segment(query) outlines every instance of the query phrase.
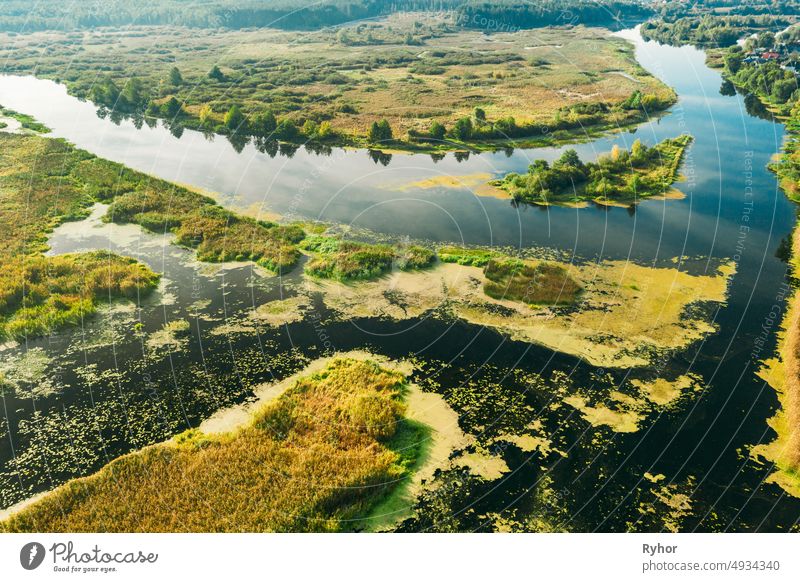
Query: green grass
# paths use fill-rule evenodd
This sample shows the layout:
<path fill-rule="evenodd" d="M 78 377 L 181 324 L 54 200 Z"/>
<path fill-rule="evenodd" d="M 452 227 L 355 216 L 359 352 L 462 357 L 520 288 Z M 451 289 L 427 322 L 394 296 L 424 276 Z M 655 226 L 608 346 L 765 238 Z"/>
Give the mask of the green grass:
<path fill-rule="evenodd" d="M 2 116 L 15 119 L 20 122 L 22 128 L 38 133 L 48 133 L 52 130 L 43 124 L 37 121 L 31 116 L 17 112 L 13 110 L 0 106 L 0 116 Z M 8 126 L 7 124 L 3 124 L 0 128 Z"/>
<path fill-rule="evenodd" d="M 233 433 L 209 436 L 192 430 L 164 445 L 156 445 L 113 461 L 95 475 L 71 481 L 0 524 L 0 531 L 131 532 L 339 531 L 358 528 L 359 519 L 367 516 L 377 503 L 398 486 L 415 466 L 419 449 L 419 428 L 403 420 L 404 406 L 402 400 L 405 378 L 401 373 L 383 368 L 372 361 L 336 360 L 319 373 L 300 379 L 284 394 L 255 413 L 250 424 Z"/>
<path fill-rule="evenodd" d="M 99 162 L 96 158 L 61 141 L 33 136 L 0 134 L 0 338 L 22 339 L 51 333 L 61 327 L 78 324 L 94 312 L 98 303 L 122 297 L 137 298 L 155 288 L 159 277 L 145 266 L 131 259 L 104 252 L 74 254 L 46 257 L 41 254 L 47 247 L 46 238 L 52 228 L 64 221 L 84 217 L 93 200 L 86 192 L 85 183 L 77 175 L 79 169 Z"/>
<path fill-rule="evenodd" d="M 565 305 L 574 304 L 583 288 L 568 273 L 563 267 L 548 263 L 532 263 L 516 259 L 492 259 L 487 264 L 484 271 L 487 280 L 484 286 L 484 292 L 491 298 L 519 301 L 531 305 Z"/>
<path fill-rule="evenodd" d="M 467 266 L 484 267 L 491 259 L 499 256 L 499 253 L 491 250 L 478 248 L 470 248 L 454 246 L 444 246 L 437 249 L 437 253 L 441 262 L 454 263 Z"/>
<path fill-rule="evenodd" d="M 0 268 L 0 337 L 22 338 L 46 335 L 64 326 L 80 324 L 93 313 L 98 303 L 124 297 L 135 300 L 156 287 L 159 277 L 148 268 L 132 259 L 105 252 L 60 255 L 52 257 L 35 256 L 16 259 Z"/>
<path fill-rule="evenodd" d="M 434 252 L 419 246 L 400 247 L 341 240 L 333 237 L 313 236 L 306 240 L 303 247 L 312 254 L 312 258 L 305 267 L 305 272 L 314 277 L 346 281 L 365 280 L 377 278 L 394 268 L 404 271 L 429 267 L 434 263 L 436 256 Z"/>
<path fill-rule="evenodd" d="M 134 223 L 154 232 L 175 232 L 177 244 L 196 249 L 199 261 L 216 262 L 251 260 L 274 272 L 281 272 L 290 269 L 298 260 L 299 252 L 295 244 L 304 238 L 304 230 L 295 226 L 284 226 L 237 215 L 220 207 L 212 199 L 192 191 L 163 182 L 151 179 L 146 187 L 137 189 L 117 197 L 110 206 L 108 213 L 110 220 L 119 223 Z"/>

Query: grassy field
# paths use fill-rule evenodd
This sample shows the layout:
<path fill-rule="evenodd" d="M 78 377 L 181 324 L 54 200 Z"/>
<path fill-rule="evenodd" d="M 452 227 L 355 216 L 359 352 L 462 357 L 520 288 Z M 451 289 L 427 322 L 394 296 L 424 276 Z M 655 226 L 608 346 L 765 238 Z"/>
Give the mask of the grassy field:
<path fill-rule="evenodd" d="M 295 245 L 305 236 L 303 230 L 295 226 L 283 226 L 238 216 L 221 208 L 211 199 L 189 190 L 145 175 L 96 157 L 63 141 L 36 136 L 0 133 L 0 337 L 21 338 L 46 334 L 62 326 L 78 324 L 93 312 L 98 302 L 121 297 L 135 298 L 156 287 L 158 278 L 150 269 L 130 259 L 101 252 L 44 257 L 48 233 L 60 223 L 85 217 L 94 201 L 111 201 L 109 216 L 113 221 L 134 223 L 158 232 L 174 231 L 178 243 L 196 249 L 198 257 L 202 261 L 252 260 L 274 272 L 293 266 L 301 254 Z"/>
<path fill-rule="evenodd" d="M 312 140 L 390 148 L 455 149 L 502 141 L 507 137 L 540 143 L 633 124 L 674 102 L 674 92 L 636 64 L 631 45 L 604 30 L 579 27 L 490 34 L 460 28 L 439 15 L 394 15 L 386 20 L 300 34 L 264 29 L 235 31 L 209 30 L 200 35 L 190 29 L 158 27 L 95 30 L 91 32 L 43 32 L 27 35 L 0 34 L 0 56 L 6 73 L 30 73 L 64 82 L 72 93 L 125 113 L 163 117 L 177 124 L 225 133 L 240 132 L 290 141 Z M 622 107 L 636 91 L 648 97 L 649 109 Z M 371 125 L 386 119 L 392 133 L 369 136 Z M 435 122 L 445 128 L 443 136 L 433 128 Z M 470 120 L 471 128 L 465 133 L 463 120 Z"/>
<path fill-rule="evenodd" d="M 153 446 L 113 461 L 95 475 L 70 482 L 0 524 L 0 531 L 214 532 L 225 531 L 338 531 L 358 528 L 358 518 L 367 516 L 372 507 L 407 476 L 418 448 L 403 420 L 405 375 L 367 360 L 339 359 L 313 375 L 298 379 L 286 392 L 254 413 L 249 424 L 235 431 L 221 434 L 205 434 L 196 430 L 181 434 L 169 443 Z"/>

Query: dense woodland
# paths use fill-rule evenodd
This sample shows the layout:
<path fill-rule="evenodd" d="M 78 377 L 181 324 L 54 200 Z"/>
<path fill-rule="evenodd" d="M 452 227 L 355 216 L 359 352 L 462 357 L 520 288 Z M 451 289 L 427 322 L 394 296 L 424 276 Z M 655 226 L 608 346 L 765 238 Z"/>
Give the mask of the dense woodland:
<path fill-rule="evenodd" d="M 552 25 L 577 24 L 610 24 L 620 19 L 642 19 L 653 13 L 647 6 L 633 0 L 544 0 L 537 2 L 490 2 L 471 0 L 326 0 L 319 2 L 304 0 L 213 0 L 199 4 L 190 0 L 142 0 L 134 3 L 112 0 L 102 3 L 66 3 L 55 0 L 44 0 L 33 4 L 25 0 L 6 0 L 0 4 L 0 30 L 23 32 L 52 29 L 69 30 L 106 26 L 147 25 L 173 25 L 206 28 L 233 28 L 272 27 L 286 29 L 312 29 L 399 12 L 456 10 L 460 21 L 466 26 L 507 30 Z"/>
<path fill-rule="evenodd" d="M 698 46 L 732 46 L 742 37 L 759 31 L 772 30 L 786 27 L 796 22 L 796 16 L 763 15 L 743 16 L 739 15 L 729 16 L 718 16 L 707 15 L 700 17 L 683 17 L 671 22 L 655 19 L 643 24 L 641 30 L 642 36 L 646 39 L 674 45 L 690 44 Z"/>
<path fill-rule="evenodd" d="M 672 21 L 685 16 L 725 15 L 734 9 L 737 15 L 797 15 L 800 5 L 796 0 L 712 0 L 688 2 L 674 0 L 661 4 L 638 0 L 530 0 L 526 2 L 474 0 L 264 0 L 211 0 L 200 3 L 190 0 L 141 0 L 134 2 L 111 0 L 106 2 L 67 3 L 56 0 L 40 0 L 34 3 L 24 0 L 4 0 L 0 5 L 0 31 L 28 32 L 44 30 L 69 30 L 136 25 L 172 25 L 199 28 L 218 28 L 239 29 L 259 27 L 271 27 L 289 30 L 314 29 L 401 12 L 427 11 L 432 12 L 455 11 L 462 26 L 496 30 L 511 30 L 544 26 L 576 24 L 612 26 L 623 22 L 629 24 L 657 14 L 661 20 Z"/>

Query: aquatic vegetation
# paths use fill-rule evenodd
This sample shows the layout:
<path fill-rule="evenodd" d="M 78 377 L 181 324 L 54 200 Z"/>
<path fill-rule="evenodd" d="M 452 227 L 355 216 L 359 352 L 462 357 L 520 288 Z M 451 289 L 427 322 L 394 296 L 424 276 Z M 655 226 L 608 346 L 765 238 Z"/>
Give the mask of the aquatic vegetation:
<path fill-rule="evenodd" d="M 22 128 L 38 133 L 49 133 L 51 130 L 46 126 L 36 120 L 31 116 L 0 106 L 0 117 L 5 117 L 17 120 Z M 7 127 L 4 123 L 0 128 Z"/>
<path fill-rule="evenodd" d="M 682 531 L 684 522 L 693 512 L 693 502 L 692 495 L 697 479 L 690 475 L 685 481 L 677 482 L 671 482 L 655 487 L 652 492 L 653 500 L 641 504 L 639 508 L 640 515 L 639 520 L 648 518 L 659 524 L 663 530 L 675 533 Z M 660 475 L 648 480 L 656 484 L 663 480 L 664 476 Z"/>
<path fill-rule="evenodd" d="M 77 168 L 93 164 L 96 158 L 72 147 L 64 141 L 22 135 L 0 134 L 0 278 L 0 338 L 21 338 L 48 334 L 63 326 L 79 324 L 96 310 L 98 303 L 124 297 L 135 300 L 155 288 L 159 278 L 150 269 L 134 260 L 106 252 L 98 252 L 46 257 L 39 254 L 45 249 L 47 232 L 60 223 L 85 216 L 91 202 L 75 172 Z"/>
<path fill-rule="evenodd" d="M 175 232 L 177 243 L 196 250 L 198 259 L 207 262 L 217 262 L 251 260 L 272 271 L 279 272 L 292 267 L 300 256 L 295 244 L 304 238 L 304 231 L 296 226 L 283 226 L 237 215 L 220 207 L 211 199 L 201 194 L 155 179 L 147 179 L 142 187 L 115 198 L 108 210 L 109 219 L 118 223 L 134 223 L 154 232 Z"/>
<path fill-rule="evenodd" d="M 646 399 L 658 406 L 667 406 L 672 404 L 678 400 L 683 394 L 692 389 L 697 390 L 701 383 L 701 378 L 694 374 L 683 374 L 673 380 L 659 377 L 650 381 L 646 381 L 635 379 L 631 380 L 631 384 L 639 389 Z"/>
<path fill-rule="evenodd" d="M 550 305 L 571 304 L 576 301 L 582 289 L 581 285 L 572 278 L 564 267 L 555 264 L 541 262 L 535 263 L 512 259 L 491 259 L 484 269 L 485 276 L 484 291 L 490 298 L 512 300 L 534 305 Z"/>
<path fill-rule="evenodd" d="M 492 184 L 507 191 L 518 201 L 539 204 L 545 204 L 589 200 L 621 202 L 634 202 L 639 199 L 667 193 L 679 176 L 678 171 L 686 149 L 692 141 L 692 136 L 682 135 L 677 138 L 665 140 L 649 148 L 636 139 L 630 151 L 615 148 L 609 155 L 600 157 L 597 162 L 583 162 L 574 150 L 567 150 L 552 166 L 545 160 L 534 160 L 526 174 L 512 173 Z"/>
<path fill-rule="evenodd" d="M 351 521 L 363 515 L 404 477 L 414 460 L 408 451 L 402 455 L 392 450 L 391 440 L 399 431 L 403 414 L 402 393 L 405 378 L 400 372 L 384 369 L 374 362 L 340 359 L 315 374 L 298 379 L 290 389 L 254 414 L 249 425 L 234 432 L 216 435 L 187 430 L 170 442 L 117 459 L 91 477 L 72 481 L 8 518 L 0 527 L 4 531 L 334 531 L 352 528 Z"/>
<path fill-rule="evenodd" d="M 58 381 L 47 374 L 56 371 L 58 367 L 48 354 L 41 348 L 36 347 L 27 349 L 23 353 L 16 356 L 5 357 L 0 363 L 0 391 L 5 387 L 13 390 L 17 397 L 34 397 L 38 398 L 47 396 L 57 391 L 61 388 Z"/>
<path fill-rule="evenodd" d="M 540 344 L 562 353 L 576 355 L 595 365 L 619 368 L 646 365 L 659 354 L 684 348 L 716 330 L 701 309 L 686 309 L 700 304 L 725 302 L 728 282 L 734 271 L 732 264 L 721 264 L 713 274 L 695 275 L 673 268 L 651 268 L 628 262 L 609 262 L 599 264 L 583 265 L 558 264 L 582 290 L 574 306 L 534 305 L 490 297 L 484 291 L 488 279 L 480 268 L 456 264 L 440 263 L 425 271 L 394 271 L 382 279 L 344 284 L 332 281 L 306 280 L 307 293 L 321 293 L 324 302 L 344 319 L 355 317 L 385 317 L 400 320 L 416 317 L 437 310 L 470 323 L 490 327 L 509 335 L 512 339 Z M 639 316 L 629 317 L 633 309 Z"/>
<path fill-rule="evenodd" d="M 629 398 L 617 392 L 613 408 L 602 403 L 592 406 L 585 397 L 576 395 L 565 398 L 564 402 L 576 408 L 587 422 L 594 426 L 608 426 L 615 432 L 625 433 L 636 432 L 639 428 L 639 423 L 644 417 L 631 407 Z"/>
<path fill-rule="evenodd" d="M 491 259 L 502 255 L 500 253 L 489 249 L 460 247 L 456 246 L 444 246 L 437 249 L 437 255 L 442 262 L 455 263 L 462 265 L 481 267 L 486 266 Z"/>
<path fill-rule="evenodd" d="M 135 300 L 156 287 L 159 277 L 148 268 L 135 260 L 102 251 L 88 253 L 63 255 L 51 257 L 34 256 L 30 257 L 17 257 L 0 266 L 0 337 L 19 338 L 46 335 L 63 326 L 79 324 L 94 312 L 99 302 L 122 298 Z"/>
<path fill-rule="evenodd" d="M 344 240 L 332 237 L 315 236 L 309 238 L 303 245 L 304 249 L 313 252 L 314 258 L 305 265 L 305 272 L 314 277 L 344 281 L 374 279 L 395 268 L 402 271 L 426 268 L 432 265 L 436 256 L 433 251 L 419 246 L 398 246 L 380 245 Z"/>
<path fill-rule="evenodd" d="M 164 324 L 161 329 L 155 332 L 148 337 L 146 342 L 148 347 L 155 351 L 163 350 L 173 352 L 185 348 L 188 341 L 187 336 L 190 330 L 190 323 L 185 320 L 174 320 Z"/>

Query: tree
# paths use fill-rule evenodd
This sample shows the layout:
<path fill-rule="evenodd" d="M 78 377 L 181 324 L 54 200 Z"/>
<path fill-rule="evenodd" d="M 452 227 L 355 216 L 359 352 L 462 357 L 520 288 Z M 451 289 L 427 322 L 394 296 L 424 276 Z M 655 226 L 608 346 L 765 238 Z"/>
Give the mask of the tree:
<path fill-rule="evenodd" d="M 341 44 L 346 46 L 352 44 L 352 42 L 346 29 L 343 28 L 338 31 L 337 36 L 337 41 Z"/>
<path fill-rule="evenodd" d="M 775 43 L 775 34 L 769 31 L 764 31 L 759 33 L 756 39 L 757 47 L 770 48 L 774 47 Z"/>
<path fill-rule="evenodd" d="M 138 79 L 132 76 L 126 83 L 121 94 L 121 98 L 123 108 L 134 108 L 141 104 L 143 100 L 143 87 L 142 82 Z"/>
<path fill-rule="evenodd" d="M 217 65 L 214 65 L 208 73 L 208 77 L 217 81 L 224 81 L 225 77 L 224 75 Z"/>
<path fill-rule="evenodd" d="M 245 121 L 245 117 L 237 105 L 233 105 L 225 115 L 224 119 L 224 123 L 227 128 L 232 131 L 236 132 Z"/>
<path fill-rule="evenodd" d="M 173 67 L 170 71 L 169 76 L 169 80 L 170 84 L 174 86 L 178 86 L 183 84 L 183 79 L 181 73 L 177 67 Z"/>
<path fill-rule="evenodd" d="M 318 134 L 319 128 L 318 123 L 310 119 L 306 120 L 302 128 L 302 133 L 310 138 L 316 138 Z"/>
<path fill-rule="evenodd" d="M 200 109 L 199 114 L 199 118 L 201 125 L 206 126 L 213 120 L 213 114 L 212 110 L 210 106 L 206 104 Z"/>
<path fill-rule="evenodd" d="M 387 120 L 384 119 L 379 122 L 373 122 L 370 128 L 368 136 L 369 141 L 375 143 L 389 141 L 393 140 L 393 132 Z"/>
<path fill-rule="evenodd" d="M 567 149 L 562 155 L 557 162 L 558 165 L 567 166 L 577 167 L 578 168 L 583 166 L 583 163 L 580 159 L 576 150 L 572 149 Z"/>
<path fill-rule="evenodd" d="M 631 149 L 631 158 L 634 163 L 637 162 L 643 161 L 645 158 L 647 150 L 646 146 L 639 140 L 641 139 L 636 139 L 633 143 Z"/>
<path fill-rule="evenodd" d="M 275 139 L 289 141 L 297 138 L 299 133 L 298 129 L 293 121 L 289 119 L 282 119 L 277 125 L 274 134 Z"/>
<path fill-rule="evenodd" d="M 252 125 L 252 129 L 255 134 L 264 136 L 268 136 L 274 132 L 277 126 L 277 121 L 275 115 L 271 110 L 268 110 L 256 116 Z"/>
<path fill-rule="evenodd" d="M 738 72 L 741 67 L 743 59 L 744 58 L 742 52 L 738 51 L 728 51 L 723 58 L 725 67 L 730 73 L 734 74 Z"/>
<path fill-rule="evenodd" d="M 446 133 L 446 129 L 444 125 L 434 120 L 431 124 L 429 133 L 432 138 L 436 140 L 440 141 L 444 139 Z"/>
<path fill-rule="evenodd" d="M 162 104 L 160 108 L 162 115 L 168 118 L 174 118 L 178 116 L 182 111 L 182 106 L 180 102 L 172 95 L 167 101 Z"/>
<path fill-rule="evenodd" d="M 325 139 L 333 135 L 333 129 L 329 121 L 323 121 L 320 125 L 317 134 L 317 138 L 321 140 Z"/>
<path fill-rule="evenodd" d="M 773 99 L 780 103 L 784 103 L 788 101 L 797 87 L 797 81 L 793 79 L 781 79 L 774 82 L 771 93 Z"/>
<path fill-rule="evenodd" d="M 474 117 L 476 121 L 480 124 L 483 124 L 486 120 L 486 114 L 484 110 L 482 108 L 476 107 L 474 110 Z"/>
<path fill-rule="evenodd" d="M 473 130 L 472 120 L 468 117 L 464 117 L 459 119 L 458 119 L 454 125 L 452 132 L 455 138 L 461 140 L 468 140 L 472 136 Z"/>

